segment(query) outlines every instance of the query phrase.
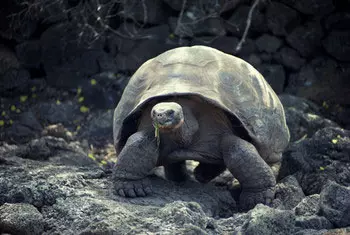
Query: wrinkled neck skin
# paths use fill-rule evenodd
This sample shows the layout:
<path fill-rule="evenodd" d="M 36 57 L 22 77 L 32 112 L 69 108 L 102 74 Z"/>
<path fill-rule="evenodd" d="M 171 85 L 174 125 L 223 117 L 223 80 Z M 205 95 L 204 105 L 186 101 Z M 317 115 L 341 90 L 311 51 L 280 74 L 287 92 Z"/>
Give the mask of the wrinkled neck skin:
<path fill-rule="evenodd" d="M 161 140 L 160 140 L 162 143 L 162 138 L 165 139 L 172 141 L 185 146 L 191 144 L 193 137 L 198 130 L 199 127 L 198 122 L 196 118 L 189 107 L 182 107 L 183 109 L 184 116 L 184 120 L 183 124 L 179 127 L 175 129 L 169 130 L 164 131 L 160 130 L 160 136 Z"/>

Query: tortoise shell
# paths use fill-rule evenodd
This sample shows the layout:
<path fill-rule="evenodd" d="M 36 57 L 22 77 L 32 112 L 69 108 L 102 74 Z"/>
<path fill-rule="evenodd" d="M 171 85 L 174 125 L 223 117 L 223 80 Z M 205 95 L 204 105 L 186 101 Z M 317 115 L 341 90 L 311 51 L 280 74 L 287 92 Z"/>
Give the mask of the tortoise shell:
<path fill-rule="evenodd" d="M 171 96 L 177 96 L 196 95 L 224 110 L 240 122 L 248 134 L 252 142 L 261 154 L 281 153 L 288 144 L 290 136 L 286 122 L 283 107 L 277 95 L 259 72 L 250 64 L 239 58 L 222 52 L 216 49 L 205 46 L 194 46 L 190 47 L 181 47 L 169 50 L 145 62 L 134 74 L 130 79 L 114 112 L 113 134 L 117 155 L 125 144 L 128 137 L 137 131 L 137 122 L 143 107 L 152 100 L 162 99 Z"/>

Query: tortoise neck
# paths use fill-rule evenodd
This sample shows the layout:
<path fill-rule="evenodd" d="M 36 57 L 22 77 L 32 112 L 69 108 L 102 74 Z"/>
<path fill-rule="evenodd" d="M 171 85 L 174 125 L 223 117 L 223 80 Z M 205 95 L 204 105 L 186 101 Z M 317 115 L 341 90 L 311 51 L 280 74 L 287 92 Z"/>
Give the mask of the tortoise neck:
<path fill-rule="evenodd" d="M 175 129 L 170 130 L 172 131 L 161 132 L 161 135 L 165 136 L 173 141 L 182 145 L 190 145 L 192 142 L 193 137 L 198 130 L 199 127 L 198 122 L 195 116 L 192 112 L 190 108 L 186 107 L 183 107 L 184 116 L 184 120 L 183 124 L 179 127 Z"/>

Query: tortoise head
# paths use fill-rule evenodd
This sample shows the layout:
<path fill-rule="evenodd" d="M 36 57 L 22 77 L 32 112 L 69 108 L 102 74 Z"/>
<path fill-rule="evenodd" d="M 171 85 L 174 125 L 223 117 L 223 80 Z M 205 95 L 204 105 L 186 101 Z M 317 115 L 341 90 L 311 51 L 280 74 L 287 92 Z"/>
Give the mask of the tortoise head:
<path fill-rule="evenodd" d="M 178 128 L 184 123 L 184 116 L 182 108 L 178 103 L 172 102 L 162 102 L 153 106 L 152 110 L 151 111 L 151 117 L 154 124 L 154 125 L 158 127 L 161 132 L 165 132 L 177 129 Z"/>

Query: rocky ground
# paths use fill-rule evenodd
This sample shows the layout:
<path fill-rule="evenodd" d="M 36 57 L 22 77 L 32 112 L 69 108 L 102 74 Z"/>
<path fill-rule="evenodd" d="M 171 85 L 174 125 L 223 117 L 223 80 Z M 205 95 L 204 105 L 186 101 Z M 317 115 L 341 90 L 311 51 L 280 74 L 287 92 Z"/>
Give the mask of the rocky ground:
<path fill-rule="evenodd" d="M 155 193 L 151 197 L 130 199 L 120 198 L 113 193 L 110 167 L 113 163 L 113 150 L 110 146 L 112 126 L 111 110 L 103 112 L 91 112 L 88 120 L 84 121 L 83 134 L 68 131 L 63 125 L 54 125 L 41 131 L 30 130 L 35 133 L 29 140 L 19 143 L 2 141 L 0 146 L 0 231 L 4 233 L 17 234 L 306 234 L 350 234 L 350 131 L 342 128 L 334 122 L 321 116 L 316 105 L 308 100 L 289 95 L 280 95 L 286 110 L 287 121 L 291 131 L 293 141 L 285 152 L 279 176 L 275 199 L 271 208 L 260 204 L 248 212 L 238 211 L 233 195 L 227 182 L 233 178 L 227 171 L 208 185 L 203 185 L 193 180 L 180 184 L 167 181 L 162 177 L 162 169 L 157 169 L 151 177 Z M 95 136 L 98 132 L 106 138 L 97 138 L 95 148 L 83 136 Z M 37 120 L 28 118 L 20 125 L 34 127 Z M 22 132 L 13 132 L 13 139 L 17 138 Z M 193 169 L 189 163 L 189 170 Z"/>
<path fill-rule="evenodd" d="M 242 36 L 253 0 L 218 1 L 196 0 L 183 5 L 183 0 L 122 1 L 129 4 L 120 4 L 113 0 L 97 1 L 30 0 L 33 5 L 17 4 L 13 1 L 0 2 L 0 233 L 17 234 L 298 234 L 312 235 L 350 234 L 350 88 L 348 79 L 350 74 L 349 17 L 350 4 L 346 1 L 331 0 L 277 1 L 261 1 L 254 12 L 250 29 L 241 51 L 235 49 Z M 291 135 L 291 143 L 284 153 L 282 165 L 279 173 L 276 197 L 271 207 L 260 205 L 249 211 L 238 211 L 230 184 L 232 177 L 227 171 L 208 185 L 203 185 L 191 180 L 180 185 L 164 180 L 161 168 L 157 169 L 152 177 L 155 194 L 147 198 L 127 199 L 116 196 L 111 188 L 111 168 L 116 160 L 112 143 L 112 115 L 130 75 L 146 60 L 168 49 L 188 45 L 208 45 L 247 60 L 261 72 L 279 96 L 284 106 Z M 193 169 L 193 163 L 189 162 L 188 169 Z"/>

